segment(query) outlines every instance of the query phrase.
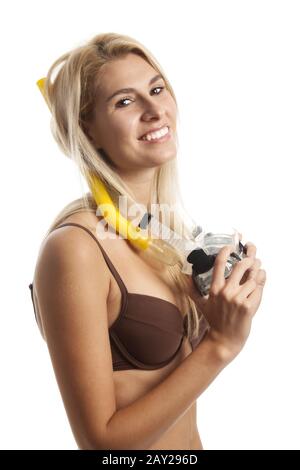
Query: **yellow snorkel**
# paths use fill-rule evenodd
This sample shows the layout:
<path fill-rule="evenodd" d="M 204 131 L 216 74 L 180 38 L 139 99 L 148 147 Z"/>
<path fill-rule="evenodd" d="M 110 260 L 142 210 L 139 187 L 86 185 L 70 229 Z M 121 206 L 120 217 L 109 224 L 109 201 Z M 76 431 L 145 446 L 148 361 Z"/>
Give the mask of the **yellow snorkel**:
<path fill-rule="evenodd" d="M 180 259 L 178 253 L 170 244 L 159 238 L 153 238 L 143 235 L 140 227 L 136 227 L 120 213 L 118 208 L 116 208 L 103 182 L 95 175 L 90 173 L 88 179 L 88 184 L 94 199 L 106 222 L 119 234 L 130 241 L 136 248 L 143 250 L 151 250 L 151 254 L 157 259 L 162 262 L 169 265 L 175 265 Z M 45 82 L 46 78 L 42 78 L 36 82 L 50 110 L 50 107 L 45 92 Z"/>

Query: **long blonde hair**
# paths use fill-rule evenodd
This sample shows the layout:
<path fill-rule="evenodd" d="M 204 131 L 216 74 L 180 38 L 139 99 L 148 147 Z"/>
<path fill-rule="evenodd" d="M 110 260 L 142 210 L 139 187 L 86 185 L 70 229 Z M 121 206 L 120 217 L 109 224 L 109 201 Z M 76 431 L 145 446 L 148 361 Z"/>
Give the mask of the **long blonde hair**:
<path fill-rule="evenodd" d="M 99 152 L 91 143 L 85 132 L 85 126 L 92 115 L 97 89 L 98 73 L 102 66 L 110 60 L 121 57 L 130 53 L 135 53 L 148 62 L 157 72 L 161 74 L 169 91 L 177 104 L 174 92 L 161 66 L 150 52 L 138 41 L 128 36 L 114 33 L 103 33 L 96 36 L 86 43 L 64 54 L 55 61 L 48 71 L 45 83 L 45 95 L 51 111 L 51 130 L 55 140 L 63 153 L 74 161 L 83 177 L 88 181 L 88 174 L 93 171 L 105 184 L 112 198 L 117 203 L 118 196 L 126 196 L 130 202 L 135 203 L 134 196 L 130 189 Z M 176 224 L 178 220 L 185 231 L 180 235 L 190 239 L 192 227 L 187 224 L 191 219 L 184 208 L 179 186 L 177 160 L 176 157 L 157 168 L 154 176 L 151 197 L 151 203 L 159 204 L 163 211 L 164 205 L 180 208 L 176 215 Z M 187 275 L 182 272 L 182 261 L 176 265 L 167 267 L 168 272 L 178 289 L 184 310 L 183 314 L 188 313 L 187 334 L 190 341 L 196 339 L 205 320 L 198 307 L 188 293 Z M 83 193 L 82 197 L 72 202 L 62 209 L 48 229 L 46 236 L 72 214 L 84 211 L 89 211 L 96 213 L 97 205 L 90 193 Z M 170 219 L 170 228 L 177 232 L 177 226 Z M 53 76 L 59 66 L 61 66 L 54 79 Z"/>

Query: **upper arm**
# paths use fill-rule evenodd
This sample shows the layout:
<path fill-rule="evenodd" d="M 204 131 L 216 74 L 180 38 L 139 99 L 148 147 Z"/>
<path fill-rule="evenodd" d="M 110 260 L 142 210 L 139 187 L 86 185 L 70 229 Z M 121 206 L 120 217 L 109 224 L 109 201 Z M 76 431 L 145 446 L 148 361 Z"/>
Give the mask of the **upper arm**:
<path fill-rule="evenodd" d="M 41 250 L 35 273 L 35 283 L 45 336 L 56 378 L 72 430 L 79 448 L 90 448 L 93 442 L 100 442 L 106 430 L 106 424 L 116 410 L 116 405 L 112 372 L 112 361 L 108 331 L 107 299 L 109 291 L 109 272 L 100 249 L 90 235 L 73 227 L 64 227 L 50 234 Z"/>

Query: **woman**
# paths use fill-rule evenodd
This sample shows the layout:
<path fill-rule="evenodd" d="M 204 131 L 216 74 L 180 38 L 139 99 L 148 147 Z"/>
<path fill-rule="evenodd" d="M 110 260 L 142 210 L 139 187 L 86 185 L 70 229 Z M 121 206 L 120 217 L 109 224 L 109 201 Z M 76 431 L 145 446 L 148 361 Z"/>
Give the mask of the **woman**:
<path fill-rule="evenodd" d="M 247 257 L 235 265 L 228 281 L 224 277 L 225 263 L 233 247 L 227 247 L 220 250 L 216 260 L 210 294 L 204 298 L 197 292 L 190 277 L 181 272 L 182 265 L 168 266 L 134 248 L 126 239 L 109 237 L 92 195 L 88 193 L 63 209 L 51 226 L 41 246 L 31 290 L 38 325 L 48 347 L 58 384 L 73 433 L 79 449 L 203 449 L 196 423 L 196 400 L 218 374 L 241 350 L 249 334 L 252 317 L 259 307 L 266 276 L 255 256 L 255 245 L 247 243 Z M 128 36 L 109 33 L 98 35 L 86 44 L 60 57 L 49 70 L 45 84 L 45 93 L 52 115 L 52 132 L 62 151 L 74 160 L 84 178 L 92 171 L 104 183 L 117 206 L 119 196 L 125 196 L 131 208 L 136 203 L 148 211 L 153 203 L 160 204 L 162 214 L 180 201 L 176 162 L 176 130 L 177 108 L 174 92 L 159 64 L 146 48 Z M 176 212 L 187 237 L 190 232 L 181 209 Z M 171 229 L 178 230 L 175 222 L 170 220 Z M 51 76 L 61 66 L 54 80 Z"/>

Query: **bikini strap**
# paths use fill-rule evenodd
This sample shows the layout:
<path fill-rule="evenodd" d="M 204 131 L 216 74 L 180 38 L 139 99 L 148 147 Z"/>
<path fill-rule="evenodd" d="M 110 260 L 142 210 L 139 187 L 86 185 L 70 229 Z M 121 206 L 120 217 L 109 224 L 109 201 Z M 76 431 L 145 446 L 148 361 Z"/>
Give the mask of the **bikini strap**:
<path fill-rule="evenodd" d="M 123 296 L 127 296 L 127 289 L 123 281 L 120 276 L 104 249 L 101 245 L 98 240 L 91 231 L 84 226 L 81 225 L 77 223 L 68 222 L 70 223 L 65 223 L 58 226 L 53 229 L 54 230 L 64 226 L 76 226 L 81 228 L 91 235 L 91 236 L 96 242 L 99 247 L 108 266 L 115 279 L 118 284 L 120 289 Z"/>
<path fill-rule="evenodd" d="M 31 293 L 31 297 L 33 306 L 34 312 L 36 323 L 38 323 L 37 321 L 37 317 L 35 304 L 33 294 L 33 283 L 30 283 L 28 287 L 29 287 Z"/>

